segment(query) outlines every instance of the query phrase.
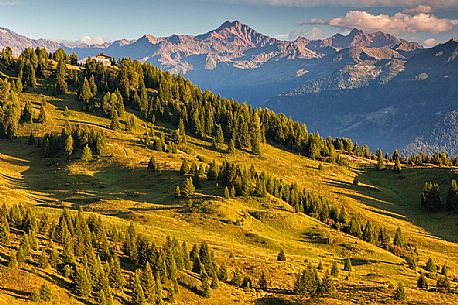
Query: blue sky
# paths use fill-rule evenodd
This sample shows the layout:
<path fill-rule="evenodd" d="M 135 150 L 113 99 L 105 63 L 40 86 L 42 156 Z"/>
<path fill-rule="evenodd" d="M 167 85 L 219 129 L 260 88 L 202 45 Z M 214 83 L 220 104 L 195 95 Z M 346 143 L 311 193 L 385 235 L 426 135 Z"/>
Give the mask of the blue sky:
<path fill-rule="evenodd" d="M 315 38 L 327 37 L 337 32 L 344 33 L 356 26 L 368 31 L 383 30 L 411 40 L 430 43 L 445 41 L 452 37 L 458 37 L 458 0 L 305 0 L 167 0 L 163 1 L 151 0 L 128 1 L 114 0 L 59 0 L 0 0 L 0 27 L 5 27 L 32 38 L 39 38 L 92 41 L 107 40 L 114 40 L 122 38 L 135 39 L 147 33 L 157 36 L 165 36 L 173 34 L 200 34 L 216 28 L 226 20 L 238 20 L 251 26 L 262 33 L 282 39 L 293 39 L 299 35 Z"/>

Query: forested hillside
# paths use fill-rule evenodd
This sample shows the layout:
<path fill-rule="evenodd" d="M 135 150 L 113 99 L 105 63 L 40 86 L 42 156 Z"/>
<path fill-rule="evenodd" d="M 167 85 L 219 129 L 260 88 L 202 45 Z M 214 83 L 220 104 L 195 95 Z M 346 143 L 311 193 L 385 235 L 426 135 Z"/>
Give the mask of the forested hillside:
<path fill-rule="evenodd" d="M 457 283 L 458 249 L 453 228 L 457 221 L 456 159 L 440 153 L 403 156 L 396 151 L 390 156 L 377 149 L 374 155 L 367 145 L 359 145 L 346 138 L 323 138 L 317 133 L 309 133 L 305 125 L 267 109 L 257 109 L 200 89 L 181 76 L 175 76 L 147 63 L 122 59 L 107 67 L 90 59 L 81 67 L 75 55 L 68 55 L 61 49 L 49 54 L 45 49 L 27 49 L 17 59 L 8 47 L 0 54 L 0 134 L 0 187 L 1 219 L 0 298 L 10 304 L 21 304 L 29 301 L 76 304 L 169 304 L 286 304 L 319 303 L 334 304 L 407 301 L 416 304 L 439 304 L 447 300 L 454 302 Z"/>

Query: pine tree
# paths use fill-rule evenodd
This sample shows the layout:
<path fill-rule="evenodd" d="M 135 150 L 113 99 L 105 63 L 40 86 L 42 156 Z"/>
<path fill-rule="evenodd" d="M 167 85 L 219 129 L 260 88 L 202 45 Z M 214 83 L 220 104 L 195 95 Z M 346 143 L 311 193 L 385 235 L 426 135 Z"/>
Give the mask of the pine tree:
<path fill-rule="evenodd" d="M 426 276 L 422 273 L 421 272 L 420 276 L 417 281 L 417 287 L 421 289 L 428 289 L 429 287 L 429 286 Z"/>
<path fill-rule="evenodd" d="M 113 256 L 110 260 L 110 269 L 109 278 L 110 286 L 114 288 L 121 288 L 124 284 L 124 279 L 123 277 L 119 259 L 118 260 L 117 256 Z"/>
<path fill-rule="evenodd" d="M 231 284 L 237 287 L 240 287 L 241 283 L 241 279 L 240 270 L 238 269 L 237 268 L 234 272 L 233 276 L 231 280 Z"/>
<path fill-rule="evenodd" d="M 151 156 L 150 161 L 149 159 L 148 168 L 147 166 L 148 171 L 150 171 L 154 172 L 158 171 L 158 167 L 155 157 L 153 156 L 155 155 Z"/>
<path fill-rule="evenodd" d="M 384 160 L 382 154 L 378 154 L 380 155 L 377 155 L 377 168 L 378 170 L 382 170 L 386 167 L 385 166 Z"/>
<path fill-rule="evenodd" d="M 142 269 L 142 274 L 141 278 L 142 286 L 145 296 L 146 300 L 151 301 L 155 298 L 156 287 L 155 286 L 155 279 L 152 272 L 151 265 L 147 262 L 145 267 L 143 271 Z"/>
<path fill-rule="evenodd" d="M 395 163 L 393 169 L 395 173 L 400 174 L 401 172 L 401 163 L 399 158 L 397 158 L 396 160 L 395 158 Z"/>
<path fill-rule="evenodd" d="M 35 70 L 33 66 L 30 66 L 29 77 L 29 83 L 32 88 L 35 88 L 37 86 L 37 82 Z"/>
<path fill-rule="evenodd" d="M 17 269 L 19 264 L 18 265 L 17 254 L 11 254 L 8 263 L 8 268 L 11 270 L 15 270 Z"/>
<path fill-rule="evenodd" d="M 225 186 L 224 192 L 224 196 L 227 200 L 228 198 L 229 200 L 230 196 L 229 190 L 227 186 Z"/>
<path fill-rule="evenodd" d="M 352 271 L 352 264 L 350 259 L 349 258 L 345 258 L 344 261 L 344 269 L 342 270 L 347 271 Z"/>
<path fill-rule="evenodd" d="M 402 234 L 400 227 L 398 227 L 393 241 L 394 245 L 400 247 L 400 248 L 404 248 L 406 244 L 406 243 Z"/>
<path fill-rule="evenodd" d="M 218 124 L 216 128 L 216 131 L 215 140 L 217 144 L 223 144 L 224 142 L 224 137 L 222 128 L 220 124 Z"/>
<path fill-rule="evenodd" d="M 208 277 L 208 275 L 204 268 L 202 270 L 200 275 L 200 279 L 202 284 L 202 296 L 208 298 L 210 297 L 210 287 Z"/>
<path fill-rule="evenodd" d="M 450 290 L 451 287 L 450 282 L 447 274 L 443 276 L 439 277 L 438 281 L 437 279 L 436 287 L 441 290 Z"/>
<path fill-rule="evenodd" d="M 69 161 L 71 156 L 73 152 L 74 147 L 73 146 L 73 138 L 71 134 L 70 134 L 66 137 L 65 146 L 65 150 L 67 157 L 67 161 Z"/>
<path fill-rule="evenodd" d="M 136 272 L 135 276 L 134 277 L 134 281 L 132 284 L 133 289 L 132 290 L 132 299 L 131 304 L 134 305 L 144 305 L 146 302 L 145 296 L 141 283 L 139 272 Z"/>
<path fill-rule="evenodd" d="M 90 99 L 92 98 L 92 95 L 90 85 L 87 79 L 88 78 L 84 78 L 83 84 L 80 91 L 80 99 L 82 100 L 86 107 L 88 107 Z"/>
<path fill-rule="evenodd" d="M 398 283 L 398 284 L 393 296 L 395 300 L 401 301 L 405 301 L 406 299 L 405 287 L 404 286 L 402 283 Z"/>
<path fill-rule="evenodd" d="M 42 124 L 46 123 L 47 119 L 47 118 L 44 102 L 41 105 L 39 114 L 38 119 L 38 123 Z"/>
<path fill-rule="evenodd" d="M 1 215 L 0 218 L 0 243 L 5 244 L 3 245 L 8 245 L 10 238 L 10 230 L 9 223 L 7 219 L 6 215 Z"/>
<path fill-rule="evenodd" d="M 432 259 L 433 258 L 429 258 L 426 264 L 426 270 L 430 272 L 434 272 L 436 271 L 436 267 Z"/>
<path fill-rule="evenodd" d="M 182 164 L 180 170 L 181 174 L 186 175 L 190 172 L 190 169 L 189 164 L 187 160 L 188 159 L 183 159 Z"/>
<path fill-rule="evenodd" d="M 92 152 L 93 151 L 89 148 L 88 144 L 85 144 L 85 148 L 84 146 L 81 156 L 81 161 L 86 162 L 87 162 L 91 161 L 93 157 Z"/>
<path fill-rule="evenodd" d="M 120 124 L 118 115 L 116 111 L 112 110 L 111 114 L 111 118 L 110 127 L 112 130 L 116 130 L 120 129 Z"/>
<path fill-rule="evenodd" d="M 183 187 L 182 192 L 186 197 L 189 197 L 194 194 L 195 190 L 194 183 L 193 185 L 193 180 L 191 177 L 187 177 L 189 178 L 186 178 L 185 183 Z"/>
<path fill-rule="evenodd" d="M 33 110 L 32 105 L 30 101 L 27 101 L 21 115 L 21 117 L 20 119 L 21 123 L 32 123 L 33 119 Z"/>
<path fill-rule="evenodd" d="M 92 288 L 91 283 L 88 277 L 88 273 L 86 268 L 84 265 L 83 267 L 77 268 L 75 278 L 75 292 L 80 296 L 84 298 L 88 297 L 91 293 L 92 292 Z"/>
<path fill-rule="evenodd" d="M 60 61 L 58 64 L 58 71 L 56 79 L 56 89 L 57 93 L 61 94 L 65 94 L 66 93 L 68 88 L 66 80 L 66 65 L 64 61 Z"/>
<path fill-rule="evenodd" d="M 436 183 L 428 182 L 426 183 L 425 184 L 424 189 L 421 198 L 421 205 L 426 211 L 433 212 L 439 211 L 442 207 L 442 201 L 441 201 L 439 185 Z"/>
<path fill-rule="evenodd" d="M 334 261 L 332 265 L 331 274 L 332 276 L 337 277 L 338 277 L 339 271 L 338 266 L 336 261 Z"/>
<path fill-rule="evenodd" d="M 456 180 L 452 179 L 454 180 L 451 180 L 451 184 L 448 191 L 446 203 L 446 209 L 449 211 L 458 211 L 458 188 Z"/>
<path fill-rule="evenodd" d="M 48 268 L 49 264 L 47 255 L 46 251 L 43 250 L 41 253 L 39 260 L 39 267 L 43 269 L 44 269 Z"/>
<path fill-rule="evenodd" d="M 228 146 L 228 153 L 234 153 L 235 151 L 235 143 L 234 139 L 231 139 Z"/>
<path fill-rule="evenodd" d="M 335 287 L 334 282 L 330 274 L 329 275 L 329 271 L 326 271 L 323 278 L 322 282 L 319 289 L 321 293 L 326 294 L 331 293 L 335 291 Z"/>
<path fill-rule="evenodd" d="M 280 251 L 277 256 L 277 261 L 286 261 L 286 256 L 284 251 L 282 247 L 280 250 Z"/>
<path fill-rule="evenodd" d="M 268 286 L 264 271 L 262 271 L 261 274 L 259 282 L 259 285 L 260 289 L 265 291 L 267 290 L 267 286 Z"/>

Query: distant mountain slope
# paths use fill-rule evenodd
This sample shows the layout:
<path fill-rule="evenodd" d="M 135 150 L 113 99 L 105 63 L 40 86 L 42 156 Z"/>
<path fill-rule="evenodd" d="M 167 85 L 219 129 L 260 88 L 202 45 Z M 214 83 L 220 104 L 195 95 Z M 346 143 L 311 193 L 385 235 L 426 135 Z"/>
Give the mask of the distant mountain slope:
<path fill-rule="evenodd" d="M 416 51 L 410 57 L 378 59 L 366 57 L 361 61 L 361 54 L 367 57 L 367 52 L 356 52 L 355 64 L 348 64 L 324 77 L 312 80 L 296 88 L 271 99 L 268 105 L 275 110 L 284 112 L 297 119 L 307 121 L 310 128 L 318 130 L 322 133 L 336 136 L 345 134 L 361 142 L 391 150 L 397 147 L 405 147 L 405 152 L 418 151 L 420 147 L 424 150 L 445 149 L 454 154 L 458 154 L 457 135 L 452 128 L 440 128 L 446 121 L 449 127 L 454 122 L 445 117 L 458 108 L 458 42 L 452 40 L 433 48 Z M 418 145 L 409 145 L 415 141 Z M 345 53 L 352 49 L 344 49 Z"/>
<path fill-rule="evenodd" d="M 37 48 L 35 47 L 45 48 L 50 51 L 54 51 L 61 47 L 59 43 L 43 39 L 32 39 L 16 33 L 9 29 L 0 27 L 0 50 L 8 46 L 12 48 L 13 52 L 17 54 L 21 52 L 24 49 L 30 47 Z"/>

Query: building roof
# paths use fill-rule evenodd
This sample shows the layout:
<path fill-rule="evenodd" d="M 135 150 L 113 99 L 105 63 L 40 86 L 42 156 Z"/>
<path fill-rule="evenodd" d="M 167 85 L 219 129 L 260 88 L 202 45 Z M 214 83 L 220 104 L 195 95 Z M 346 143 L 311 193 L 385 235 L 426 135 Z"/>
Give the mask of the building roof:
<path fill-rule="evenodd" d="M 111 57 L 102 53 L 98 54 L 94 57 L 98 58 L 111 59 Z"/>

